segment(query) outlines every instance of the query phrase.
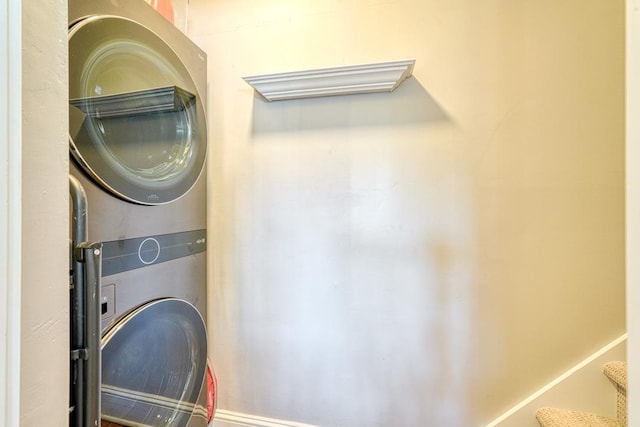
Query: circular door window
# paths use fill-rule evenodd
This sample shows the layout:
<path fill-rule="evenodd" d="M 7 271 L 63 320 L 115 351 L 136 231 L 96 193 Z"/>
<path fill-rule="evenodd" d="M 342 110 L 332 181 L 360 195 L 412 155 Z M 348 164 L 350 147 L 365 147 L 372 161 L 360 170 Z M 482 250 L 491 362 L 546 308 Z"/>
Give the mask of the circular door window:
<path fill-rule="evenodd" d="M 172 49 L 156 34 L 139 24 L 124 18 L 105 16 L 99 16 L 84 20 L 72 27 L 69 33 L 69 124 L 71 153 L 83 169 L 98 183 L 117 196 L 132 202 L 151 205 L 168 203 L 184 195 L 194 184 L 202 172 L 206 156 L 206 129 L 203 105 L 197 88 L 184 64 Z"/>
<path fill-rule="evenodd" d="M 206 329 L 202 318 L 195 307 L 184 301 L 176 299 L 166 299 L 153 302 L 133 311 L 104 335 L 102 347 L 101 417 L 103 425 L 145 426 L 156 427 L 185 427 L 196 410 L 198 399 L 206 378 L 207 360 Z"/>

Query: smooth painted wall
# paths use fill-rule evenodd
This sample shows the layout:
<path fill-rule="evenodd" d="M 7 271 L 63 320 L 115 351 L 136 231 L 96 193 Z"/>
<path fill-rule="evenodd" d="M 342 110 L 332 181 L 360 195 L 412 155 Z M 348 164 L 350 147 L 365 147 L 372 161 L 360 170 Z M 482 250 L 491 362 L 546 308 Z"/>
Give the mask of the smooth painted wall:
<path fill-rule="evenodd" d="M 21 390 L 21 427 L 68 426 L 69 337 L 68 218 L 68 164 L 67 13 L 67 0 L 53 0 L 46 2 L 23 1 L 23 41 L 23 96 L 22 259 Z"/>
<path fill-rule="evenodd" d="M 613 0 L 325 0 L 190 0 L 188 33 L 209 55 L 210 196 L 209 201 L 211 245 L 209 331 L 220 387 L 220 409 L 326 426 L 478 426 L 486 424 L 556 376 L 624 332 L 624 1 Z M 248 75 L 400 59 L 416 58 L 415 74 L 393 93 L 266 103 L 240 78 Z"/>

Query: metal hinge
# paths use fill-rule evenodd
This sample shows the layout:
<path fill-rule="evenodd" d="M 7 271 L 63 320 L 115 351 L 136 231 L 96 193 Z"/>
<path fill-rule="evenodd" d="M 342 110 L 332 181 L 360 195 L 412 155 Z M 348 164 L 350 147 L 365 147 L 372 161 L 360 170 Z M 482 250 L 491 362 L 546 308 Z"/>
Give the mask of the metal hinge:
<path fill-rule="evenodd" d="M 76 350 L 71 350 L 70 355 L 71 353 L 71 360 L 80 360 L 78 359 L 87 360 L 88 358 L 88 350 L 86 349 L 74 349 Z"/>

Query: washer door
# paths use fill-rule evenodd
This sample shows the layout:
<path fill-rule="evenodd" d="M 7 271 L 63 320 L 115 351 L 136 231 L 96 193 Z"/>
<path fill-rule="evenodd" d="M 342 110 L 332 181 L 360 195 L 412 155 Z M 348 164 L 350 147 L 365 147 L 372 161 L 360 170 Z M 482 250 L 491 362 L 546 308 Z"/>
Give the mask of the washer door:
<path fill-rule="evenodd" d="M 102 354 L 102 386 L 101 391 L 102 425 L 170 427 L 185 427 L 192 417 L 202 412 L 206 421 L 206 408 L 198 408 L 198 400 L 206 378 L 207 350 L 206 330 L 203 320 L 196 308 L 181 299 L 163 299 L 145 305 L 129 313 L 103 337 Z"/>
<path fill-rule="evenodd" d="M 182 196 L 193 186 L 203 169 L 207 151 L 205 118 L 202 99 L 188 71 L 176 53 L 156 34 L 138 23 L 124 18 L 111 16 L 96 16 L 80 21 L 69 30 L 69 120 L 71 153 L 88 175 L 116 196 L 135 203 L 151 205 L 168 203 Z"/>

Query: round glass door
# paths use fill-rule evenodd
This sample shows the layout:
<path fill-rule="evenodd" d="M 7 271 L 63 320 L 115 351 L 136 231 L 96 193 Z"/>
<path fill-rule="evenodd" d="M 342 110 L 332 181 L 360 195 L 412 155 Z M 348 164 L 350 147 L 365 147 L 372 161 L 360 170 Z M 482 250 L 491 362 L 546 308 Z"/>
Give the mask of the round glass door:
<path fill-rule="evenodd" d="M 150 303 L 133 311 L 104 335 L 102 347 L 102 374 L 101 403 L 102 425 L 166 427 L 185 427 L 194 413 L 198 411 L 197 404 L 206 377 L 207 361 L 207 345 L 205 325 L 202 318 L 195 307 L 185 301 L 176 299 L 165 299 Z"/>
<path fill-rule="evenodd" d="M 69 30 L 69 124 L 71 153 L 88 175 L 116 196 L 135 203 L 151 205 L 168 203 L 184 195 L 195 183 L 203 169 L 206 156 L 206 129 L 203 104 L 197 89 L 186 68 L 174 51 L 156 34 L 139 24 L 124 18 L 108 16 L 98 16 L 83 20 Z"/>

